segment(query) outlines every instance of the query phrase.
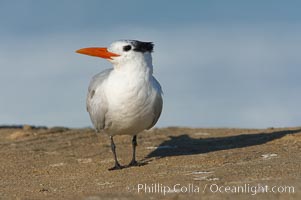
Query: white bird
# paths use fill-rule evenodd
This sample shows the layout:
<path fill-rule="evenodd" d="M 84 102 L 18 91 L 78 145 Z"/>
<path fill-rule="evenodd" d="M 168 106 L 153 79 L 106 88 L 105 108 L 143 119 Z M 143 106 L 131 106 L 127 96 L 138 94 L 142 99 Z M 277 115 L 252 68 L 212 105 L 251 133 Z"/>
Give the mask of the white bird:
<path fill-rule="evenodd" d="M 111 44 L 109 48 L 103 48 L 93 47 L 80 49 L 75 52 L 79 53 L 104 58 L 113 63 L 113 67 L 95 75 L 92 79 L 89 86 L 86 105 L 92 122 L 95 128 L 98 132 L 102 130 L 111 137 L 111 147 L 115 161 L 115 166 L 109 170 L 122 169 L 117 159 L 115 145 L 113 139 L 114 135 L 132 135 L 132 145 L 133 151 L 132 160 L 128 166 L 132 166 L 139 165 L 135 158 L 135 154 L 137 143 L 137 134 L 144 130 L 152 128 L 159 119 L 162 109 L 163 104 L 161 87 L 159 83 L 153 75 L 153 71 L 152 58 L 151 54 L 154 46 L 152 42 L 143 42 L 135 40 L 119 40 Z"/>

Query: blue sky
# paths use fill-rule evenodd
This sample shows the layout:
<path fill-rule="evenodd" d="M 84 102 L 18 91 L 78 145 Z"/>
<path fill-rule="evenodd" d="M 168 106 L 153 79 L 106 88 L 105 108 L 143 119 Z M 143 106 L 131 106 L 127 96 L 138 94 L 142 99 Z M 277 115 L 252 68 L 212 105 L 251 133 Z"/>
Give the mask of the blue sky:
<path fill-rule="evenodd" d="M 26 0 L 20 1 L 0 0 L 0 92 L 0 124 L 28 124 L 54 126 L 85 127 L 91 125 L 88 114 L 85 109 L 85 97 L 90 78 L 95 74 L 112 66 L 107 61 L 91 57 L 86 57 L 73 53 L 77 49 L 90 46 L 106 46 L 117 39 L 135 39 L 155 42 L 154 63 L 154 74 L 161 83 L 164 91 L 164 110 L 157 126 L 228 127 L 246 127 L 255 128 L 293 126 L 300 126 L 301 73 L 301 25 L 300 1 L 255 1 L 220 1 L 215 0 L 199 1 L 95 1 L 58 0 L 50 1 Z"/>

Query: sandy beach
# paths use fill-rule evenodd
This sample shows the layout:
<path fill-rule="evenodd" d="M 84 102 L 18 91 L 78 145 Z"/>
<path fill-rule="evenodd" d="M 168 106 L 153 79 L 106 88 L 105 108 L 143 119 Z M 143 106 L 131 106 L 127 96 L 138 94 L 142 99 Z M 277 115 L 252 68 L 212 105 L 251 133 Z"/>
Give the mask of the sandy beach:
<path fill-rule="evenodd" d="M 60 127 L 49 128 L 28 126 L 12 127 L 7 126 L 0 129 L 0 195 L 1 199 L 88 199 L 92 200 L 103 199 L 213 199 L 253 199 L 255 195 L 257 199 L 301 199 L 301 128 L 237 129 L 224 129 L 186 128 L 174 127 L 155 129 L 141 133 L 138 137 L 137 157 L 142 166 L 113 171 L 107 170 L 114 165 L 109 139 L 105 134 L 97 134 L 91 129 L 72 129 Z M 119 161 L 122 165 L 126 165 L 131 159 L 131 138 L 127 136 L 120 136 L 115 139 Z"/>

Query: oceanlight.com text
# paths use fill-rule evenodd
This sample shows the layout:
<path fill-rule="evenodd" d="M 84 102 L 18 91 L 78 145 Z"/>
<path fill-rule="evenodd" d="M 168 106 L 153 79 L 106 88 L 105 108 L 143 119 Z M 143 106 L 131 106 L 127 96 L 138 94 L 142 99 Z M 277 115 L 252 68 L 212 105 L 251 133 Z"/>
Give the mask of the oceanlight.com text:
<path fill-rule="evenodd" d="M 127 187 L 128 191 L 140 193 L 151 194 L 160 194 L 165 195 L 173 193 L 196 193 L 194 194 L 201 193 L 206 193 L 237 194 L 244 194 L 255 195 L 261 193 L 284 193 L 293 194 L 296 192 L 294 186 L 290 185 L 278 185 L 256 184 L 252 184 L 230 185 L 223 185 L 214 183 L 201 185 L 195 184 L 189 183 L 191 184 L 181 184 L 167 185 L 159 183 L 145 184 L 140 183 L 135 186 L 131 187 Z"/>

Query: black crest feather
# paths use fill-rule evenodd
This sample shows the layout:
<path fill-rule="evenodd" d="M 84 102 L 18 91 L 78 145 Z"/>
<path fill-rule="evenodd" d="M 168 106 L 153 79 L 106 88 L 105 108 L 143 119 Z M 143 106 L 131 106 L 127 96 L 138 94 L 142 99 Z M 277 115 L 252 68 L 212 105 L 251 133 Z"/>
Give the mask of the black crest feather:
<path fill-rule="evenodd" d="M 144 42 L 135 40 L 131 42 L 133 43 L 132 44 L 134 48 L 132 49 L 135 51 L 144 53 L 147 52 L 151 52 L 149 53 L 153 52 L 154 44 L 151 42 Z"/>

